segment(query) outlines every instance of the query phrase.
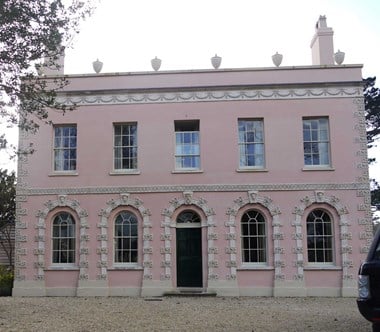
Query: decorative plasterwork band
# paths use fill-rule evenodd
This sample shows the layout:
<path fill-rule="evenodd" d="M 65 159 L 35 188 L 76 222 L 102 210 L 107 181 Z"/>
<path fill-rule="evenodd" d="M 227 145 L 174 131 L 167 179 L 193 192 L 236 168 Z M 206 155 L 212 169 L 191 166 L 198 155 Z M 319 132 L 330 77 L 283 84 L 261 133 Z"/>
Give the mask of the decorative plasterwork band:
<path fill-rule="evenodd" d="M 161 280 L 166 281 L 172 280 L 173 276 L 172 255 L 175 251 L 175 234 L 176 220 L 172 219 L 174 212 L 179 208 L 183 206 L 187 206 L 189 207 L 194 206 L 200 209 L 203 213 L 206 219 L 207 220 L 202 220 L 202 227 L 206 227 L 207 245 L 207 252 L 208 280 L 218 280 L 219 277 L 215 270 L 219 267 L 219 263 L 216 257 L 217 257 L 218 249 L 215 244 L 215 240 L 217 240 L 217 235 L 214 228 L 216 225 L 213 219 L 215 213 L 213 209 L 209 207 L 206 200 L 202 198 L 197 198 L 193 197 L 193 192 L 189 191 L 185 191 L 182 198 L 175 198 L 170 201 L 168 207 L 163 210 L 162 214 L 164 217 L 164 221 L 160 224 L 164 231 L 161 235 L 161 241 L 164 241 L 163 246 L 160 251 L 162 255 L 162 259 L 161 266 L 163 271 L 160 277 Z"/>
<path fill-rule="evenodd" d="M 362 87 L 333 87 L 315 88 L 311 87 L 309 88 L 296 88 L 254 89 L 250 88 L 244 89 L 216 90 L 210 90 L 206 88 L 200 91 L 178 91 L 148 92 L 134 93 L 124 92 L 109 94 L 92 94 L 59 96 L 58 101 L 65 104 L 88 105 L 121 104 L 136 104 L 159 103 L 171 103 L 223 101 L 252 100 L 265 100 L 319 98 L 350 98 L 362 96 Z"/>
<path fill-rule="evenodd" d="M 36 280 L 44 280 L 45 258 L 45 243 L 46 239 L 45 230 L 47 226 L 47 222 L 46 218 L 51 211 L 64 207 L 68 208 L 75 212 L 80 221 L 79 229 L 80 229 L 79 268 L 79 280 L 88 280 L 88 256 L 89 250 L 86 243 L 89 241 L 89 236 L 86 231 L 89 227 L 87 218 L 88 214 L 86 210 L 82 208 L 77 200 L 69 200 L 66 195 L 58 195 L 58 199 L 54 201 L 50 200 L 45 203 L 46 208 L 43 210 L 39 210 L 36 215 L 38 221 L 35 227 L 38 233 L 35 238 L 35 242 L 37 242 L 37 248 L 34 252 L 36 259 L 34 265 L 37 270 L 35 277 Z"/>
<path fill-rule="evenodd" d="M 307 250 L 303 247 L 305 234 L 304 226 L 302 221 L 304 217 L 304 213 L 306 209 L 314 204 L 325 204 L 330 206 L 335 209 L 335 210 L 339 216 L 339 223 L 339 232 L 341 243 L 341 255 L 343 270 L 343 274 L 342 276 L 343 280 L 353 279 L 352 269 L 353 265 L 353 261 L 349 258 L 352 253 L 352 233 L 348 232 L 350 224 L 348 218 L 348 211 L 346 207 L 340 203 L 340 199 L 335 196 L 328 196 L 322 191 L 315 191 L 313 196 L 306 196 L 300 200 L 300 204 L 294 208 L 293 215 L 294 213 L 295 218 L 292 224 L 295 228 L 295 232 L 293 238 L 295 241 L 295 246 L 292 253 L 296 255 L 295 265 L 297 268 L 297 274 L 294 275 L 294 279 L 300 281 L 304 279 L 304 269 L 305 261 L 304 254 Z"/>
<path fill-rule="evenodd" d="M 279 216 L 281 213 L 280 209 L 274 204 L 271 198 L 259 195 L 258 191 L 247 191 L 247 198 L 240 197 L 234 200 L 234 204 L 229 208 L 227 210 L 228 220 L 225 224 L 229 231 L 226 234 L 226 240 L 228 240 L 228 247 L 225 248 L 225 253 L 230 255 L 230 261 L 227 267 L 230 267 L 229 275 L 225 276 L 227 280 L 235 280 L 237 276 L 237 247 L 236 243 L 238 235 L 236 232 L 236 216 L 240 209 L 247 208 L 247 206 L 254 207 L 259 205 L 263 207 L 268 211 L 272 218 L 271 223 L 273 230 L 272 238 L 273 242 L 274 254 L 275 278 L 277 280 L 284 280 L 285 278 L 281 268 L 285 266 L 282 256 L 284 252 L 284 248 L 281 245 L 281 241 L 284 237 L 280 230 L 282 226 Z"/>
<path fill-rule="evenodd" d="M 107 207 L 101 210 L 99 214 L 101 220 L 99 224 L 97 225 L 100 230 L 100 234 L 98 236 L 99 245 L 97 251 L 99 258 L 97 265 L 99 272 L 97 276 L 97 280 L 107 280 L 107 268 L 111 265 L 109 261 L 112 260 L 112 254 L 110 259 L 108 255 L 108 242 L 112 240 L 109 239 L 108 229 L 113 227 L 113 221 L 109 218 L 113 210 L 119 207 L 132 207 L 139 212 L 143 221 L 142 230 L 143 228 L 143 260 L 142 265 L 144 269 L 144 279 L 152 280 L 152 274 L 151 270 L 153 266 L 151 254 L 153 253 L 151 242 L 153 240 L 153 236 L 150 231 L 151 226 L 150 218 L 151 214 L 149 210 L 145 208 L 142 201 L 138 198 L 131 199 L 129 192 L 122 192 L 119 199 L 107 201 Z"/>
<path fill-rule="evenodd" d="M 359 183 L 322 183 L 318 184 L 314 183 L 299 183 L 277 184 L 233 184 L 197 185 L 164 185 L 116 187 L 88 187 L 66 188 L 36 188 L 24 189 L 20 194 L 31 196 L 36 195 L 52 195 L 61 193 L 74 195 L 87 194 L 119 194 L 120 192 L 137 193 L 154 193 L 177 192 L 191 191 L 204 192 L 229 192 L 252 191 L 304 191 L 327 190 L 351 190 L 368 189 L 368 184 L 361 182 Z"/>

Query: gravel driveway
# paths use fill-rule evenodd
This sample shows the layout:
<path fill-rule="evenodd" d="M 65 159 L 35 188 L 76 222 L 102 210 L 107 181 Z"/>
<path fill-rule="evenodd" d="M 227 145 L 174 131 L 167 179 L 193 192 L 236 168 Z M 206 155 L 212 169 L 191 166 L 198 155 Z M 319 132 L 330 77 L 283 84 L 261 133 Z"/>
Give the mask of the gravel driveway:
<path fill-rule="evenodd" d="M 354 298 L 255 298 L 191 297 L 135 298 L 116 297 L 102 298 L 49 297 L 39 298 L 24 298 L 0 297 L 0 331 L 79 331 L 83 332 L 108 331 L 243 331 L 251 332 L 303 331 L 331 331 L 360 332 L 371 331 L 371 324 L 359 315 Z"/>

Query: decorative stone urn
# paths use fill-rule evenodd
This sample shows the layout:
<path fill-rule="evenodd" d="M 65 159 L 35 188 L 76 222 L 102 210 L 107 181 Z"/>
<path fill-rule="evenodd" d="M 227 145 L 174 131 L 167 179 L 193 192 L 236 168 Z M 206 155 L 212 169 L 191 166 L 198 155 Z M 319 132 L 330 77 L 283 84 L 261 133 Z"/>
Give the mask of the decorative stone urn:
<path fill-rule="evenodd" d="M 275 66 L 278 67 L 281 65 L 283 57 L 283 55 L 278 53 L 277 51 L 276 54 L 272 55 L 272 60 Z"/>
<path fill-rule="evenodd" d="M 218 57 L 216 53 L 215 56 L 211 58 L 211 62 L 213 67 L 215 68 L 213 69 L 218 69 L 220 67 L 222 59 L 219 55 Z"/>
<path fill-rule="evenodd" d="M 103 62 L 99 61 L 99 59 L 97 59 L 97 60 L 93 62 L 93 68 L 96 73 L 100 73 L 100 70 L 101 72 L 103 66 Z"/>
<path fill-rule="evenodd" d="M 337 64 L 340 65 L 343 63 L 345 56 L 345 52 L 343 52 L 338 49 L 338 50 L 334 55 L 334 59 Z"/>
<path fill-rule="evenodd" d="M 151 60 L 151 62 L 152 68 L 156 71 L 158 71 L 160 69 L 161 63 L 162 62 L 161 59 L 157 58 L 157 55 L 155 58 Z"/>

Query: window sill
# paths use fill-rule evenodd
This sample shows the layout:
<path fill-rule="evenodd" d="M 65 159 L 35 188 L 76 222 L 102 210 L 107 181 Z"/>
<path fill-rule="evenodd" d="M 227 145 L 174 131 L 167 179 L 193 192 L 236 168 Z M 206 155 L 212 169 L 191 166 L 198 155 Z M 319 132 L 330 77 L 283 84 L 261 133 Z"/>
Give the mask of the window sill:
<path fill-rule="evenodd" d="M 142 173 L 140 171 L 136 169 L 137 170 L 123 170 L 117 171 L 119 170 L 114 170 L 109 172 L 109 175 L 113 176 L 124 175 L 138 175 Z"/>
<path fill-rule="evenodd" d="M 48 174 L 49 177 L 66 176 L 77 176 L 79 175 L 77 171 L 59 171 L 55 172 Z"/>
<path fill-rule="evenodd" d="M 327 266 L 321 265 L 308 265 L 304 267 L 304 270 L 313 270 L 311 271 L 320 270 L 338 271 L 341 271 L 342 269 L 343 268 L 338 266 L 332 265 L 325 265 Z"/>
<path fill-rule="evenodd" d="M 259 264 L 255 265 L 240 265 L 242 266 L 236 269 L 239 271 L 257 270 L 255 271 L 259 270 L 268 271 L 274 270 L 274 267 L 272 266 L 262 265 Z"/>
<path fill-rule="evenodd" d="M 64 265 L 58 266 L 59 265 L 55 266 L 51 266 L 45 269 L 45 271 L 63 271 L 61 270 L 68 271 L 78 271 L 79 269 L 79 267 L 77 266 L 62 266 Z"/>
<path fill-rule="evenodd" d="M 238 168 L 240 169 L 236 169 L 236 172 L 240 173 L 253 172 L 268 172 L 268 169 L 264 168 Z"/>
<path fill-rule="evenodd" d="M 327 166 L 316 166 L 312 167 L 306 167 L 302 168 L 302 171 L 335 171 L 335 168 L 334 168 Z"/>
<path fill-rule="evenodd" d="M 184 169 L 182 170 L 175 170 L 170 173 L 174 174 L 178 174 L 191 173 L 189 174 L 194 173 L 203 173 L 203 170 L 197 169 L 193 170 L 189 169 Z"/>
<path fill-rule="evenodd" d="M 143 269 L 143 267 L 136 265 L 127 265 L 121 266 L 122 265 L 118 266 L 114 266 L 110 268 L 107 268 L 107 271 L 111 271 L 126 270 L 133 270 L 142 271 Z"/>

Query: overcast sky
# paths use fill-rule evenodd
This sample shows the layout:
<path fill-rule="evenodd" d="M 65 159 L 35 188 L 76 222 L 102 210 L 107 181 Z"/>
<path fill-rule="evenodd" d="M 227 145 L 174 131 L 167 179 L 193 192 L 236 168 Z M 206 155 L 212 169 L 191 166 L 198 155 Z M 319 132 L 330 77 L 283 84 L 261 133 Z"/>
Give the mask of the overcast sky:
<path fill-rule="evenodd" d="M 196 69 L 204 69 L 211 68 L 210 58 L 216 53 L 222 57 L 221 68 L 262 67 L 273 66 L 271 56 L 277 51 L 283 55 L 283 66 L 311 65 L 311 56 L 310 43 L 315 31 L 315 25 L 320 15 L 326 15 L 328 26 L 334 29 L 334 47 L 346 53 L 344 64 L 364 64 L 363 77 L 374 76 L 380 77 L 379 55 L 380 51 L 380 0 L 372 0 L 235 0 L 101 0 L 93 16 L 83 22 L 80 34 L 74 38 L 73 48 L 67 49 L 65 63 L 65 74 L 93 73 L 92 62 L 98 58 L 104 63 L 102 72 L 128 72 L 152 70 L 150 60 L 156 56 L 162 59 L 161 70 Z M 371 169 L 372 176 L 380 177 L 380 159 L 379 165 Z M 9 166 L 4 164 L 4 157 L 1 156 L 0 167 Z"/>
<path fill-rule="evenodd" d="M 282 66 L 311 65 L 311 56 L 310 43 L 315 31 L 315 25 L 320 15 L 327 15 L 327 25 L 333 28 L 335 50 L 340 49 L 346 53 L 345 64 L 364 64 L 363 77 L 373 76 L 380 72 L 379 66 L 380 36 L 380 0 L 374 0 L 247 0 L 133 0 L 101 0 L 96 13 L 83 24 L 81 32 L 74 40 L 74 49 L 68 50 L 66 58 L 66 73 L 93 73 L 92 62 L 98 58 L 104 63 L 103 72 L 151 71 L 150 60 L 156 56 L 162 59 L 161 70 L 211 68 L 210 59 L 215 53 L 223 57 L 221 68 L 257 67 L 272 66 L 271 56 L 277 51 L 284 56 Z"/>

